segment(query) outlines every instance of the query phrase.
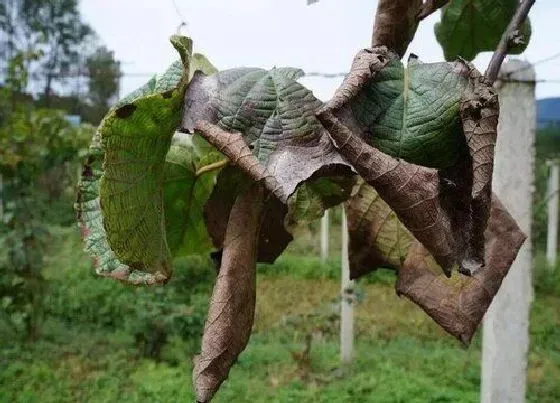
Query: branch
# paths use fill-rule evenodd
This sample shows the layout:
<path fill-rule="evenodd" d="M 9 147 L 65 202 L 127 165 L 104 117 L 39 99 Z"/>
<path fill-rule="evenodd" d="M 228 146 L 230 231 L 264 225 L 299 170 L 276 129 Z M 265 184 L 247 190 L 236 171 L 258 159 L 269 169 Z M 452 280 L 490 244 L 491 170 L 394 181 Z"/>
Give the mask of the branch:
<path fill-rule="evenodd" d="M 394 51 L 401 57 L 404 55 L 416 32 L 418 24 L 417 18 L 423 6 L 422 0 L 380 0 L 378 6 L 375 18 L 372 39 L 372 48 L 383 45 Z"/>
<path fill-rule="evenodd" d="M 491 84 L 496 81 L 500 68 L 512 42 L 517 36 L 517 32 L 520 26 L 525 20 L 531 8 L 534 4 L 536 0 L 523 0 L 519 5 L 515 15 L 513 16 L 496 49 L 485 73 L 486 80 Z"/>
<path fill-rule="evenodd" d="M 417 21 L 421 21 L 429 16 L 439 9 L 446 5 L 449 1 L 450 0 L 426 0 L 424 4 L 422 6 L 420 12 L 417 16 Z"/>

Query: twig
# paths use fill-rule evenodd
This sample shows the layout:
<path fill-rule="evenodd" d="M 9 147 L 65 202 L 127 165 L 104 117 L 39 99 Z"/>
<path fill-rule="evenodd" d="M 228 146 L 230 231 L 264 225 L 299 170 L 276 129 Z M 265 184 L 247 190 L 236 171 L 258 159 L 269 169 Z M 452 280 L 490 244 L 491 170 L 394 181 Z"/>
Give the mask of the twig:
<path fill-rule="evenodd" d="M 512 40 L 515 36 L 520 26 L 525 20 L 531 8 L 534 4 L 536 0 L 523 0 L 519 5 L 515 14 L 511 20 L 496 49 L 485 73 L 485 78 L 489 83 L 493 83 L 497 78 L 500 69 L 506 54 L 510 46 Z"/>
<path fill-rule="evenodd" d="M 417 17 L 417 21 L 421 21 L 429 16 L 439 9 L 446 5 L 449 1 L 450 0 L 426 0 L 421 9 Z"/>
<path fill-rule="evenodd" d="M 380 0 L 378 5 L 374 23 L 371 47 L 386 46 L 391 50 L 397 53 L 401 57 L 405 54 L 407 49 L 415 34 L 418 26 L 418 22 L 417 18 L 423 5 L 422 0 Z"/>

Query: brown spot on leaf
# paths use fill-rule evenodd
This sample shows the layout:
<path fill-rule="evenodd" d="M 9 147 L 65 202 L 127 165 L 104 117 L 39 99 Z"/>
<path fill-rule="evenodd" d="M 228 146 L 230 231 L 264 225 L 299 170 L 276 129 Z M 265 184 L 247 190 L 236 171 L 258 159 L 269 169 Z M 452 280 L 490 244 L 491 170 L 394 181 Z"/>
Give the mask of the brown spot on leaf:
<path fill-rule="evenodd" d="M 121 119 L 125 119 L 131 116 L 137 108 L 134 104 L 126 104 L 115 111 L 116 116 Z"/>

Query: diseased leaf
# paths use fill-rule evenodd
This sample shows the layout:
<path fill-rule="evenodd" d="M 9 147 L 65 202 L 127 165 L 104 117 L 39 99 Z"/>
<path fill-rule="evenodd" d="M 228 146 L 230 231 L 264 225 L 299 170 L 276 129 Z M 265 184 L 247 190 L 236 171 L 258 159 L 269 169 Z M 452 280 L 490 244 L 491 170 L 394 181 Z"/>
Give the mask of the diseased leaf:
<path fill-rule="evenodd" d="M 400 222 L 396 214 L 371 186 L 361 181 L 358 191 L 345 204 L 345 211 L 348 219 L 350 274 L 350 279 L 356 279 L 380 267 L 397 269 L 401 267 L 407 256 L 410 245 L 415 239 L 405 226 Z"/>
<path fill-rule="evenodd" d="M 397 293 L 405 295 L 427 312 L 433 319 L 447 331 L 465 344 L 469 344 L 472 337 L 515 258 L 525 238 L 516 223 L 494 195 L 492 202 L 491 216 L 484 236 L 486 253 L 485 258 L 486 268 L 470 277 L 455 272 L 450 278 L 443 275 L 442 269 L 422 244 L 416 240 L 398 219 L 394 213 L 371 186 L 362 184 L 358 193 L 351 198 L 346 204 L 349 229 L 349 248 L 352 278 L 358 278 L 380 267 L 390 267 L 398 270 Z"/>
<path fill-rule="evenodd" d="M 163 199 L 163 191 L 165 158 L 170 147 L 172 137 L 180 121 L 183 96 L 188 77 L 192 43 L 189 39 L 182 37 L 172 37 L 172 42 L 181 55 L 182 63 L 181 75 L 178 74 L 177 63 L 173 64 L 156 84 L 154 93 L 142 97 L 111 111 L 105 118 L 100 129 L 102 147 L 105 153 L 104 172 L 100 179 L 100 202 L 108 243 L 119 260 L 134 270 L 142 272 L 152 276 L 153 282 L 158 283 L 166 281 L 171 273 L 171 255 L 166 241 Z M 121 280 L 127 281 L 129 272 L 112 274 Z"/>
<path fill-rule="evenodd" d="M 470 84 L 468 77 L 462 74 L 463 66 L 462 62 L 452 63 L 420 63 L 412 59 L 405 68 L 400 60 L 392 60 L 348 103 L 358 126 L 363 130 L 365 141 L 387 154 L 420 165 L 437 168 L 444 168 L 453 165 L 466 151 L 459 113 L 460 100 Z"/>
<path fill-rule="evenodd" d="M 442 118 L 428 106 L 418 110 L 415 127 L 421 127 L 426 122 L 438 122 L 428 132 L 434 138 L 434 142 L 422 143 L 425 136 L 419 131 L 409 138 L 410 144 L 418 146 L 419 156 L 431 155 L 432 161 L 446 152 L 436 146 L 445 141 L 445 136 L 439 134 L 459 133 L 456 144 L 463 145 L 448 155 L 455 158 L 452 165 L 438 163 L 440 170 L 427 167 L 425 161 L 416 161 L 424 165 L 418 165 L 405 161 L 411 157 L 400 154 L 403 159 L 395 158 L 383 152 L 387 147 L 387 143 L 380 143 L 374 148 L 365 142 L 383 137 L 390 127 L 408 127 L 401 122 L 378 124 L 385 117 L 378 113 L 366 120 L 369 115 L 363 111 L 377 111 L 381 110 L 375 102 L 361 111 L 355 109 L 356 105 L 366 105 L 368 91 L 377 86 L 376 79 L 392 69 L 391 62 L 383 63 L 389 55 L 384 48 L 371 49 L 369 70 L 366 79 L 345 80 L 329 104 L 319 112 L 318 116 L 343 156 L 349 161 L 368 184 L 372 185 L 405 226 L 430 252 L 448 276 L 454 264 L 459 264 L 459 271 L 473 274 L 484 266 L 483 235 L 487 223 L 490 201 L 493 149 L 497 128 L 498 107 L 496 94 L 472 65 L 462 62 L 447 64 L 448 72 L 434 79 L 427 77 L 421 94 L 436 92 L 440 80 L 446 81 L 451 74 L 461 82 L 453 96 L 440 94 L 453 100 L 452 114 L 446 115 L 445 110 L 438 111 Z M 388 151 L 393 153 L 408 149 L 403 144 L 401 135 L 396 135 L 398 147 Z M 393 113 L 402 113 L 407 103 L 403 102 Z M 451 130 L 447 124 L 458 120 L 460 124 Z M 348 93 L 355 94 L 343 102 L 338 101 Z M 383 99 L 379 93 L 374 99 Z M 439 102 L 430 98 L 432 104 Z"/>
<path fill-rule="evenodd" d="M 445 59 L 449 61 L 462 57 L 467 60 L 473 60 L 478 53 L 485 51 L 494 51 L 516 10 L 519 2 L 518 0 L 453 0 L 442 9 L 441 21 L 435 25 L 435 32 L 437 40 L 443 47 Z M 526 49 L 531 33 L 531 27 L 528 19 L 522 25 L 519 33 L 522 38 L 522 43 L 513 44 L 508 50 L 509 53 L 516 54 L 521 53 Z"/>
<path fill-rule="evenodd" d="M 293 217 L 286 219 L 289 205 L 295 206 L 302 203 L 306 197 L 304 192 L 312 190 L 316 202 L 312 204 L 318 211 L 306 211 L 309 217 L 320 216 L 325 208 L 343 201 L 348 197 L 355 179 L 350 167 L 336 152 L 326 132 L 314 115 L 322 104 L 306 89 L 295 80 L 303 74 L 300 70 L 287 68 L 268 70 L 243 68 L 224 71 L 206 78 L 196 74 L 187 90 L 185 103 L 188 107 L 182 125 L 184 129 L 201 135 L 231 160 L 232 165 L 243 172 L 252 181 L 260 181 L 277 200 L 268 200 L 265 220 L 268 237 L 259 243 L 259 261 L 271 262 L 280 254 L 292 238 L 290 231 L 293 226 Z M 224 238 L 224 226 L 222 222 L 228 217 L 232 199 L 221 190 L 221 186 L 227 186 L 227 193 L 239 194 L 231 187 L 237 182 L 219 179 L 217 188 L 208 203 L 207 225 L 215 246 L 219 249 Z M 310 180 L 316 181 L 322 178 L 326 178 L 344 188 L 336 194 L 324 186 L 304 188 L 298 198 L 291 201 L 300 186 Z M 346 176 L 344 180 L 340 180 L 340 175 Z M 291 209 L 296 214 L 302 211 Z"/>
<path fill-rule="evenodd" d="M 264 188 L 259 185 L 253 185 L 243 194 L 238 196 L 231 210 L 224 241 L 224 248 L 220 270 L 215 283 L 203 336 L 201 349 L 201 353 L 194 358 L 193 379 L 197 402 L 209 402 L 228 374 L 230 369 L 249 341 L 255 313 L 257 244 L 264 207 Z"/>
<path fill-rule="evenodd" d="M 175 256 L 196 253 L 207 253 L 211 248 L 211 242 L 202 219 L 204 205 L 212 190 L 217 173 L 229 161 L 202 139 L 175 132 L 181 118 L 182 102 L 186 82 L 185 77 L 189 76 L 190 39 L 175 36 L 172 41 L 182 56 L 182 61 L 174 63 L 161 77 L 153 79 L 118 103 L 103 121 L 92 143 L 80 185 L 76 208 L 83 229 L 86 247 L 94 257 L 98 274 L 137 284 L 152 284 L 166 281 L 171 253 Z M 193 62 L 191 67 L 208 71 L 214 70 L 206 59 L 198 57 L 199 63 Z M 100 180 L 104 181 L 106 194 L 100 194 Z"/>
<path fill-rule="evenodd" d="M 399 273 L 399 277 L 396 287 L 397 293 L 404 295 L 417 304 L 442 327 L 466 345 L 469 344 L 476 330 L 516 257 L 519 250 L 526 238 L 515 221 L 494 195 L 490 217 L 485 234 L 486 246 L 485 260 L 486 268 L 470 277 L 457 274 L 449 279 L 442 276 L 440 271 L 433 267 L 435 263 L 422 245 L 417 242 L 410 248 L 407 258 Z"/>

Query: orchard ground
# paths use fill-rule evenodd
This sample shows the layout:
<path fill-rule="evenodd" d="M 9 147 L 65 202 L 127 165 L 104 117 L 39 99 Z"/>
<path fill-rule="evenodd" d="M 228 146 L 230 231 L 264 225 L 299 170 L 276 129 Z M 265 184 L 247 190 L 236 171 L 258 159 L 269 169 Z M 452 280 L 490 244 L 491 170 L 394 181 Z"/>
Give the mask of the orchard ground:
<path fill-rule="evenodd" d="M 479 332 L 468 350 L 445 333 L 412 303 L 394 294 L 394 273 L 382 270 L 357 283 L 355 358 L 351 366 L 341 367 L 338 360 L 339 214 L 335 214 L 331 243 L 333 257 L 324 265 L 319 261 L 317 224 L 299 232 L 295 241 L 275 265 L 259 266 L 256 321 L 250 343 L 216 397 L 215 402 L 479 402 L 481 340 Z M 0 402 L 7 402 L 159 402 L 192 401 L 191 358 L 198 350 L 214 271 L 204 257 L 178 260 L 173 280 L 163 288 L 137 289 L 93 276 L 89 257 L 84 254 L 77 229 L 53 227 L 47 272 L 49 287 L 41 336 L 33 343 L 19 341 L 6 327 L 0 328 Z M 535 296 L 531 316 L 531 339 L 528 374 L 528 402 L 560 402 L 560 276 L 547 273 L 541 257 L 535 263 Z"/>

